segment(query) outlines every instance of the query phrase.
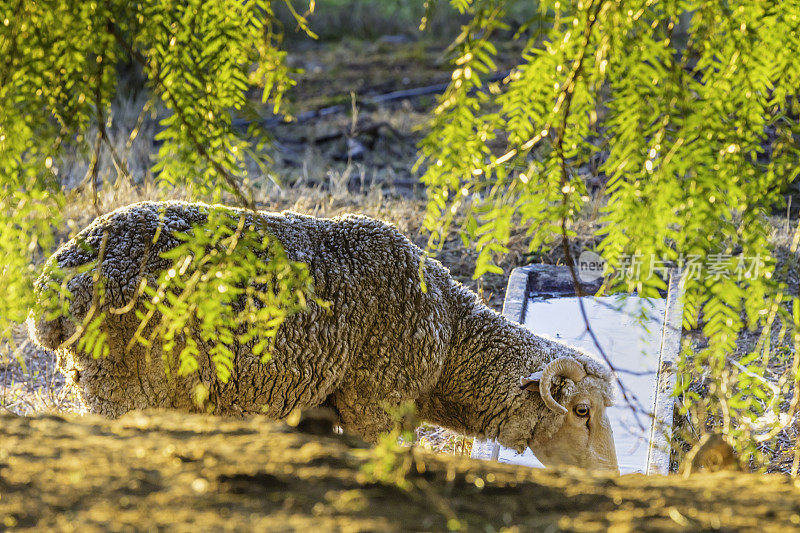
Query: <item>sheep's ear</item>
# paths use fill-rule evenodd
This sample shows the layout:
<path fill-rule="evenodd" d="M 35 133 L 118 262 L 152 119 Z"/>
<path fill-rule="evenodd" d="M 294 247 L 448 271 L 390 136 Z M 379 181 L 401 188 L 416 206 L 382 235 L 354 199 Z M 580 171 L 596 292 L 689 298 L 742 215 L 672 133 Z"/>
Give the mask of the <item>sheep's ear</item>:
<path fill-rule="evenodd" d="M 542 374 L 542 372 L 540 371 L 531 374 L 526 377 L 524 376 L 520 378 L 520 388 L 523 389 L 535 392 L 539 392 L 539 386 Z"/>

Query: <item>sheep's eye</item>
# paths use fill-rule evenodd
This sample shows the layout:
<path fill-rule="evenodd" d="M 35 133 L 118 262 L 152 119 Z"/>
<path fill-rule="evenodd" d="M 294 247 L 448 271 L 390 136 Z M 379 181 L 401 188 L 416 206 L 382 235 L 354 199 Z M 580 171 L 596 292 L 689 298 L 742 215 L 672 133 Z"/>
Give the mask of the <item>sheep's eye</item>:
<path fill-rule="evenodd" d="M 580 417 L 588 417 L 590 412 L 589 406 L 584 404 L 579 404 L 575 406 L 573 410 L 575 414 L 576 415 Z"/>

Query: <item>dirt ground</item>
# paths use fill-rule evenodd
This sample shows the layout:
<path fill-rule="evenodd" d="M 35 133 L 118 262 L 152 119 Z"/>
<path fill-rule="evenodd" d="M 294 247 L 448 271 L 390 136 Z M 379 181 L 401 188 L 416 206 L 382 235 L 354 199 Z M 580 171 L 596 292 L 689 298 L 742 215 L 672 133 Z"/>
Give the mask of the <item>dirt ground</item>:
<path fill-rule="evenodd" d="M 116 421 L 93 417 L 41 415 L 29 418 L 0 414 L 0 527 L 23 531 L 61 530 L 86 531 L 134 530 L 341 531 L 440 531 L 451 529 L 478 531 L 733 531 L 786 531 L 800 525 L 800 484 L 781 476 L 722 473 L 698 475 L 687 478 L 632 475 L 614 478 L 576 470 L 544 471 L 405 450 L 400 455 L 411 454 L 410 470 L 403 483 L 375 481 L 366 471 L 378 455 L 350 435 L 309 435 L 283 424 L 256 418 L 240 421 L 174 413 L 131 413 Z"/>

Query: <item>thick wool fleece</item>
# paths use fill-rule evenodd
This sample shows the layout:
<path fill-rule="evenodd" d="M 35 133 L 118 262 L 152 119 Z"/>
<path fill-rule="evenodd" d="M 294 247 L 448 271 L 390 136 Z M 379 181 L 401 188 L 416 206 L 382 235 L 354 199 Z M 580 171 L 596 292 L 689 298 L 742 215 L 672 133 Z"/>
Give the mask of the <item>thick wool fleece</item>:
<path fill-rule="evenodd" d="M 158 346 L 148 351 L 138 344 L 125 351 L 139 324 L 134 300 L 142 275 L 153 285 L 170 263 L 159 255 L 180 243 L 173 235 L 205 221 L 211 205 L 176 202 L 142 202 L 102 215 L 49 259 L 66 271 L 95 260 L 105 234 L 107 242 L 100 269 L 107 286 L 103 331 L 107 332 L 111 355 L 97 360 L 78 350 L 76 344 L 61 346 L 76 331 L 72 321 L 62 318 L 49 321 L 37 316 L 30 320 L 32 336 L 43 347 L 57 351 L 59 367 L 78 390 L 89 411 L 116 417 L 131 409 L 161 406 L 198 411 L 192 396 L 195 385 L 202 383 L 210 389 L 209 403 L 217 414 L 263 413 L 274 418 L 286 417 L 293 409 L 325 404 L 336 410 L 344 427 L 374 441 L 381 432 L 391 429 L 392 421 L 385 409 L 412 399 L 422 418 L 466 434 L 497 438 L 502 444 L 522 451 L 530 442 L 546 442 L 564 419 L 547 409 L 538 394 L 520 389 L 518 381 L 557 357 L 572 356 L 582 363 L 590 375 L 579 384 L 612 396 L 609 372 L 581 352 L 534 334 L 481 304 L 477 296 L 452 278 L 446 268 L 429 257 L 391 225 L 364 216 L 350 215 L 325 220 L 294 213 L 246 213 L 248 223 L 280 240 L 291 259 L 306 262 L 314 279 L 316 296 L 331 302 L 330 312 L 312 303 L 308 310 L 288 318 L 279 329 L 270 362 L 264 363 L 250 351 L 253 343 L 235 346 L 234 368 L 228 384 L 217 381 L 212 363 L 201 354 L 199 371 L 187 377 L 167 379 Z M 92 303 L 94 272 L 76 274 L 67 285 L 73 296 L 70 311 L 80 321 Z M 553 393 L 556 399 L 566 403 L 577 387 L 568 380 L 559 380 Z M 418 270 L 422 259 L 427 290 L 422 290 Z M 41 289 L 49 280 L 46 273 L 37 284 Z M 243 211 L 225 207 L 237 218 Z"/>

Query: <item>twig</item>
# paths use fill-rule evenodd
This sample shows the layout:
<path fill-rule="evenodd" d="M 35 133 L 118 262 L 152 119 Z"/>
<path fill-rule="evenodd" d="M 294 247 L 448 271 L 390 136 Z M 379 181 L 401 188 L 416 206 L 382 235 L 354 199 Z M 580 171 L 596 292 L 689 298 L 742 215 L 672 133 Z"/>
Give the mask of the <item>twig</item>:
<path fill-rule="evenodd" d="M 98 129 L 95 144 L 95 148 L 92 160 L 91 175 L 92 173 L 92 187 L 93 205 L 97 215 L 101 215 L 101 211 L 98 204 L 98 186 L 97 182 L 100 151 L 100 143 L 103 136 L 102 130 L 103 126 L 103 120 L 101 107 L 102 97 L 101 93 L 102 85 L 102 66 L 98 69 L 97 76 L 97 82 L 95 88 L 95 102 L 98 125 Z"/>
<path fill-rule="evenodd" d="M 101 214 L 98 203 L 98 196 L 97 183 L 100 142 L 102 139 L 108 149 L 117 172 L 121 174 L 129 180 L 132 181 L 125 162 L 118 155 L 108 135 L 105 125 L 105 116 L 103 110 L 103 106 L 101 90 L 103 69 L 102 67 L 98 70 L 97 77 L 97 84 L 95 87 L 95 109 L 98 133 L 95 144 L 95 151 L 92 163 L 92 182 L 93 202 L 97 215 Z"/>
<path fill-rule="evenodd" d="M 614 376 L 623 398 L 633 414 L 637 424 L 642 431 L 646 430 L 639 417 L 639 410 L 646 411 L 637 397 L 625 387 L 618 375 L 620 371 L 615 367 L 605 352 L 595 334 L 590 324 L 581 295 L 581 290 L 571 255 L 569 254 L 567 264 L 576 287 L 576 295 L 581 313 L 586 329 L 590 336 L 594 344 L 604 361 L 610 368 Z M 562 242 L 567 243 L 567 238 L 566 234 L 562 234 Z M 567 253 L 569 253 L 567 244 Z M 634 402 L 639 405 L 634 405 Z"/>
<path fill-rule="evenodd" d="M 101 94 L 101 90 L 103 70 L 101 66 L 97 74 L 97 85 L 95 89 L 95 101 L 98 132 L 105 143 L 112 157 L 112 160 L 117 171 L 130 180 L 130 177 L 127 166 L 119 157 L 114 147 L 111 142 L 106 129 Z"/>
<path fill-rule="evenodd" d="M 94 210 L 99 217 L 102 214 L 98 204 L 98 186 L 97 182 L 99 166 L 99 160 L 101 144 L 101 133 L 98 131 L 95 142 L 90 164 L 90 168 L 84 180 L 89 179 L 91 184 L 93 203 Z"/>
<path fill-rule="evenodd" d="M 132 178 L 128 170 L 126 162 L 121 158 L 119 156 L 110 139 L 103 124 L 100 129 L 102 138 L 111 154 L 114 165 L 117 172 L 133 183 Z"/>
<path fill-rule="evenodd" d="M 763 377 L 749 370 L 739 362 L 732 359 L 728 361 L 739 370 L 743 373 L 751 377 L 760 381 L 768 387 L 772 392 L 775 397 L 780 393 L 780 388 Z"/>
<path fill-rule="evenodd" d="M 574 94 L 575 83 L 582 73 L 584 60 L 592 30 L 605 0 L 600 0 L 594 5 L 590 5 L 587 11 L 587 23 L 584 31 L 582 47 L 574 62 L 567 80 L 563 86 L 564 90 L 556 101 L 556 109 L 563 109 L 561 123 L 555 134 L 554 148 L 559 160 L 561 168 L 562 204 L 564 212 L 561 219 L 561 241 L 566 263 L 570 272 L 579 306 L 586 330 L 589 334 L 599 354 L 612 371 L 623 398 L 633 414 L 637 424 L 642 431 L 646 429 L 639 418 L 639 411 L 643 410 L 637 397 L 624 386 L 616 369 L 605 352 L 590 324 L 582 298 L 584 294 L 575 269 L 575 263 L 570 250 L 567 229 L 567 209 L 570 191 L 567 165 L 563 150 L 563 142 Z M 639 409 L 634 403 L 639 404 Z"/>
<path fill-rule="evenodd" d="M 193 129 L 175 96 L 168 88 L 158 71 L 152 67 L 146 57 L 132 47 L 125 39 L 113 21 L 109 19 L 106 23 L 107 31 L 112 34 L 117 42 L 129 55 L 133 59 L 149 72 L 171 104 L 174 112 L 185 129 L 187 136 L 198 152 L 225 180 L 234 194 L 248 210 L 257 211 L 251 192 L 250 197 L 245 195 L 236 179 L 215 159 L 211 157 L 205 147 L 196 136 Z"/>
<path fill-rule="evenodd" d="M 618 373 L 622 373 L 634 376 L 647 376 L 656 375 L 658 371 L 635 371 L 618 367 L 613 367 L 613 370 Z"/>

